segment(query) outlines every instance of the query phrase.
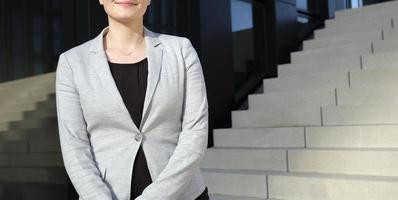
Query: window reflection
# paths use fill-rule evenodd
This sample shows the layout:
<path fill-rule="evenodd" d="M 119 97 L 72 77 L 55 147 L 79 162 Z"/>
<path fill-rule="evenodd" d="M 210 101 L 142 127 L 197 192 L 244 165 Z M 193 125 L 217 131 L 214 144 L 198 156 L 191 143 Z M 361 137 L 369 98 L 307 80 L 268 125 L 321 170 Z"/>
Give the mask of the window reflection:
<path fill-rule="evenodd" d="M 252 4 L 251 0 L 231 0 L 231 25 L 232 29 L 233 49 L 233 66 L 235 74 L 235 88 L 237 88 L 249 77 L 250 73 L 254 71 L 254 61 L 253 28 L 253 17 Z"/>
<path fill-rule="evenodd" d="M 0 54 L 0 63 L 1 69 L 0 82 L 18 78 L 31 76 L 38 73 L 45 73 L 55 71 L 59 54 L 63 51 L 93 38 L 107 23 L 106 18 L 106 14 L 97 1 L 87 0 L 72 0 L 68 1 L 56 0 L 0 0 L 0 41 L 1 45 Z M 177 34 L 177 20 L 181 20 L 181 16 L 177 19 L 177 10 L 183 6 L 177 4 L 177 0 L 163 0 L 159 1 L 152 1 L 150 6 L 147 11 L 143 22 L 153 31 L 173 34 Z M 179 10 L 180 14 L 185 17 L 184 13 Z"/>

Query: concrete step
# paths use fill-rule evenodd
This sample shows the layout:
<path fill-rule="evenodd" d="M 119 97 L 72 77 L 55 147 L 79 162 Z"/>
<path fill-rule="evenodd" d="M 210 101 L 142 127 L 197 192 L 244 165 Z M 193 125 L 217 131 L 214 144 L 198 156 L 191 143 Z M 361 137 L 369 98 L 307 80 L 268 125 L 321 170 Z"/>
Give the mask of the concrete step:
<path fill-rule="evenodd" d="M 281 109 L 259 110 L 232 111 L 232 128 L 242 128 L 265 127 L 275 128 L 278 127 L 291 127 L 300 126 L 298 127 L 307 126 L 317 126 L 321 125 L 321 111 L 320 107 L 310 106 L 312 107 L 305 107 Z"/>
<path fill-rule="evenodd" d="M 279 108 L 277 109 L 300 107 L 304 107 L 315 106 L 319 107 L 324 106 L 329 106 L 336 105 L 336 94 L 334 89 L 320 89 L 318 90 L 313 90 L 295 91 L 274 93 L 256 94 L 252 94 L 248 96 L 249 110 L 263 109 L 267 109 L 271 107 L 274 109 Z"/>
<path fill-rule="evenodd" d="M 58 134 L 58 128 L 57 124 L 53 124 L 53 126 L 48 126 L 25 130 L 16 130 L 4 131 L 0 132 L 0 141 L 17 141 L 27 139 L 31 140 L 33 137 L 33 139 L 37 138 L 41 140 L 46 139 L 56 138 L 59 137 Z"/>
<path fill-rule="evenodd" d="M 15 104 L 7 105 L 0 105 L 1 113 L 17 112 L 23 110 L 31 110 L 42 107 L 43 108 L 56 107 L 56 100 L 54 99 L 48 99 L 48 97 L 47 97 L 42 100 L 37 101 L 35 100 L 30 100 L 29 102 L 27 98 L 25 102 L 15 102 Z"/>
<path fill-rule="evenodd" d="M 396 94 L 397 89 L 397 85 L 390 85 L 384 84 L 386 85 L 372 85 L 360 87 L 342 88 L 337 88 L 336 92 L 337 94 L 337 105 L 341 106 L 360 105 L 375 105 L 392 104 L 396 104 L 398 101 L 398 94 Z"/>
<path fill-rule="evenodd" d="M 51 94 L 47 97 L 49 98 L 43 101 L 38 101 L 37 103 L 37 107 L 40 108 L 56 107 L 56 104 L 55 95 L 53 99 Z"/>
<path fill-rule="evenodd" d="M 49 72 L 51 73 L 46 73 L 32 76 L 19 79 L 5 82 L 2 82 L 0 86 L 3 87 L 7 87 L 11 85 L 23 83 L 27 83 L 31 82 L 38 81 L 46 79 L 51 79 L 55 80 L 55 72 Z"/>
<path fill-rule="evenodd" d="M 12 88 L 0 90 L 0 97 L 3 99 L 7 99 L 7 97 L 19 96 L 24 95 L 34 95 L 37 93 L 41 93 L 51 91 L 55 91 L 55 83 L 51 81 L 52 82 L 45 82 L 38 84 L 32 83 L 29 85 L 23 85 L 18 88 Z"/>
<path fill-rule="evenodd" d="M 60 184 L 64 184 L 68 182 L 68 177 L 64 167 L 51 167 L 47 168 L 27 167 L 0 167 L 0 182 L 26 183 L 41 183 Z"/>
<path fill-rule="evenodd" d="M 391 200 L 395 200 L 398 195 L 398 182 L 396 179 L 392 179 L 381 177 L 336 176 L 309 174 L 297 175 L 291 174 L 287 174 L 285 175 L 271 175 L 268 177 L 269 193 L 269 198 L 286 199 L 306 199 L 310 200 L 327 199 L 352 200 L 372 200 L 376 199 Z"/>
<path fill-rule="evenodd" d="M 59 138 L 58 134 L 53 134 L 55 133 L 49 134 L 44 132 L 24 131 L 25 134 L 11 133 L 0 133 L 1 137 L 0 138 L 0 152 L 59 152 L 61 151 Z"/>
<path fill-rule="evenodd" d="M 344 23 L 344 25 L 323 29 L 315 30 L 314 33 L 314 37 L 317 39 L 322 39 L 337 37 L 342 34 L 347 34 L 364 33 L 374 31 L 388 30 L 393 28 L 393 22 L 392 18 L 386 18 L 388 19 L 383 19 L 382 22 L 372 23 L 374 22 L 369 22 L 361 23 L 356 25 L 352 25 L 352 23 Z"/>
<path fill-rule="evenodd" d="M 349 45 L 362 44 L 368 42 L 374 42 L 376 45 L 376 47 L 381 46 L 381 49 L 375 49 L 381 52 L 395 50 L 394 46 L 389 44 L 389 41 L 394 42 L 398 40 L 398 29 L 393 28 L 385 28 L 384 30 L 380 29 L 367 31 L 358 33 L 359 32 L 351 32 L 345 33 L 343 32 L 339 34 L 328 36 L 330 37 L 309 40 L 303 41 L 303 46 L 304 52 L 306 51 L 319 49 L 321 50 L 327 48 Z M 391 49 L 383 50 L 385 44 Z M 329 29 L 332 30 L 334 29 Z"/>
<path fill-rule="evenodd" d="M 11 122 L 16 121 L 20 121 L 32 119 L 39 119 L 49 117 L 55 117 L 57 116 L 56 111 L 56 107 L 50 107 L 48 108 L 43 108 L 41 109 L 28 111 L 16 112 L 1 114 L 0 115 L 0 122 L 3 123 Z"/>
<path fill-rule="evenodd" d="M 382 14 L 376 15 L 372 14 L 352 17 L 342 18 L 334 18 L 325 20 L 325 25 L 324 29 L 332 29 L 336 28 L 347 27 L 350 25 L 355 27 L 358 26 L 366 26 L 370 27 L 374 25 L 376 25 L 387 22 L 394 24 L 394 21 L 397 19 L 398 15 L 393 12 L 393 10 L 389 10 L 391 11 L 387 11 Z M 363 20 L 359 20 L 361 19 L 361 16 Z M 391 26 L 392 28 L 395 26 Z"/>
<path fill-rule="evenodd" d="M 392 39 L 394 40 L 379 41 L 373 42 L 373 53 L 375 54 L 389 52 L 398 51 L 398 39 Z"/>
<path fill-rule="evenodd" d="M 322 109 L 322 113 L 323 125 L 389 125 L 398 124 L 398 110 L 396 105 L 390 104 L 392 105 L 382 105 L 360 106 L 346 106 L 324 107 Z"/>
<path fill-rule="evenodd" d="M 15 112 L 2 114 L 0 116 L 3 116 L 2 118 L 0 117 L 0 123 L 6 123 L 14 121 L 20 121 L 24 119 L 24 115 L 23 111 L 19 112 Z"/>
<path fill-rule="evenodd" d="M 2 99 L 0 102 L 0 106 L 1 108 L 5 108 L 19 105 L 30 104 L 33 102 L 36 102 L 48 100 L 46 96 L 38 95 L 40 96 L 33 96 L 30 98 L 26 98 L 14 97 L 14 101 L 11 100 L 11 98 L 7 100 Z"/>
<path fill-rule="evenodd" d="M 387 41 L 390 40 L 396 40 L 398 37 L 398 28 L 396 27 L 392 29 L 387 29 L 383 30 L 383 39 Z M 398 23 L 398 19 L 393 22 Z"/>
<path fill-rule="evenodd" d="M 328 60 L 333 60 L 337 57 L 349 55 L 352 56 L 358 56 L 358 57 L 364 54 L 371 54 L 372 52 L 372 43 L 370 42 L 364 42 L 362 43 L 358 43 L 343 45 L 329 47 L 325 48 L 321 48 L 317 49 L 291 53 L 291 63 L 295 64 L 298 63 L 306 63 L 308 59 L 309 60 L 314 59 L 320 60 L 324 60 L 324 62 L 328 62 Z"/>
<path fill-rule="evenodd" d="M 29 147 L 28 140 L 24 139 L 26 140 L 12 141 L 0 141 L 0 155 L 1 153 L 18 152 L 27 152 L 29 151 L 28 148 Z M 3 159 L 0 161 L 0 165 L 4 166 L 9 164 L 8 154 L 7 154 L 0 156 L 1 157 L 5 158 L 6 157 L 8 159 Z"/>
<path fill-rule="evenodd" d="M 362 57 L 363 69 L 369 69 L 388 68 L 398 68 L 398 51 L 391 51 L 393 52 L 388 52 L 373 54 L 363 55 Z"/>
<path fill-rule="evenodd" d="M 1 111 L 0 112 L 0 116 L 3 115 L 5 115 L 13 113 L 21 113 L 25 111 L 35 110 L 36 108 L 36 102 L 29 102 L 31 103 L 22 104 L 11 106 L 0 106 Z"/>
<path fill-rule="evenodd" d="M 270 200 L 272 199 L 260 198 L 249 197 L 241 196 L 226 195 L 216 194 L 209 194 L 209 198 L 212 200 Z"/>
<path fill-rule="evenodd" d="M 381 20 L 385 20 L 394 18 L 397 16 L 396 11 L 397 13 L 398 9 L 394 9 L 396 10 L 388 10 L 385 12 L 381 12 L 364 15 L 355 15 L 345 18 L 337 18 L 330 20 L 326 20 L 325 23 L 325 27 L 328 28 L 332 28 L 337 27 L 344 26 L 348 24 L 372 24 L 370 23 L 376 24 L 381 22 Z"/>
<path fill-rule="evenodd" d="M 348 71 L 359 70 L 361 69 L 361 61 L 360 56 L 356 56 L 356 59 L 352 59 L 352 60 L 351 64 L 342 64 L 331 62 L 329 62 L 321 64 L 316 63 L 302 64 L 303 63 L 295 64 L 287 64 L 279 65 L 278 68 L 278 77 L 285 77 L 299 75 L 305 75 L 319 73 L 347 73 Z"/>
<path fill-rule="evenodd" d="M 375 4 L 367 5 L 359 8 L 351 9 L 347 9 L 335 11 L 335 18 L 348 18 L 352 16 L 353 15 L 366 15 L 380 12 L 380 10 L 390 9 L 395 10 L 394 6 L 396 6 L 398 5 L 397 1 L 389 1 L 387 2 L 382 2 Z"/>
<path fill-rule="evenodd" d="M 25 88 L 20 91 L 13 91 L 11 88 L 9 91 L 3 92 L 1 98 L 4 99 L 8 100 L 7 97 L 17 98 L 24 99 L 22 98 L 27 98 L 46 95 L 53 94 L 55 94 L 55 85 L 47 83 L 36 87 L 26 88 Z"/>
<path fill-rule="evenodd" d="M 381 30 L 374 30 L 369 32 L 361 33 L 356 33 L 342 34 L 335 37 L 329 38 L 318 39 L 308 40 L 303 42 L 303 49 L 306 50 L 316 49 L 333 46 L 342 45 L 353 43 L 356 43 L 370 41 L 379 41 L 383 39 L 383 31 Z M 389 38 L 394 38 L 395 34 L 395 32 L 389 31 Z"/>
<path fill-rule="evenodd" d="M 289 172 L 307 172 L 318 173 L 333 174 L 356 175 L 379 176 L 398 176 L 398 150 L 339 150 L 335 149 L 331 150 L 301 149 L 297 150 L 288 150 Z"/>
<path fill-rule="evenodd" d="M 353 87 L 361 87 L 366 86 L 377 85 L 381 86 L 384 85 L 396 85 L 398 82 L 398 68 L 384 68 L 382 69 L 373 69 L 358 71 L 354 71 L 350 72 L 350 85 Z"/>
<path fill-rule="evenodd" d="M 207 172 L 202 170 L 202 174 L 209 191 L 209 193 L 215 193 L 223 195 L 242 196 L 256 198 L 266 198 L 267 194 L 267 178 L 265 174 L 242 174 L 236 173 L 214 172 Z"/>
<path fill-rule="evenodd" d="M 18 99 L 19 102 L 20 101 L 26 99 L 33 98 L 37 98 L 41 96 L 45 96 L 49 94 L 50 93 L 55 93 L 55 88 L 50 88 L 47 86 L 37 86 L 39 87 L 32 88 L 28 88 L 28 87 L 13 91 L 14 90 L 5 91 L 1 91 L 0 96 L 1 99 L 0 104 L 8 104 L 14 102 L 11 100 Z"/>
<path fill-rule="evenodd" d="M 58 135 L 54 135 L 54 137 L 46 138 L 45 139 L 41 138 L 34 138 L 36 137 L 29 138 L 29 152 L 61 152 L 61 149 L 59 137 Z"/>
<path fill-rule="evenodd" d="M 0 105 L 1 107 L 5 107 L 16 106 L 22 104 L 26 104 L 34 102 L 38 102 L 50 100 L 54 100 L 55 102 L 55 93 L 51 92 L 51 93 L 46 92 L 44 93 L 40 92 L 42 93 L 35 93 L 35 95 L 28 96 L 24 94 L 24 95 L 14 97 L 7 100 L 3 99 L 0 101 Z"/>
<path fill-rule="evenodd" d="M 35 99 L 46 100 L 48 95 L 55 93 L 55 90 L 43 90 L 39 89 L 41 90 L 33 91 L 25 90 L 24 92 L 20 92 L 15 94 L 5 93 L 7 96 L 0 97 L 1 101 L 0 100 L 0 105 L 15 105 L 21 103 L 31 102 L 37 100 Z"/>
<path fill-rule="evenodd" d="M 8 166 L 9 164 L 9 156 L 6 154 L 0 154 L 0 167 Z"/>
<path fill-rule="evenodd" d="M 201 168 L 216 169 L 233 169 L 256 170 L 279 171 L 287 171 L 286 150 L 257 149 L 237 148 L 216 148 L 208 148 L 204 157 L 201 163 Z"/>
<path fill-rule="evenodd" d="M 28 136 L 23 137 L 22 135 L 17 136 L 17 137 L 21 137 L 17 140 L 0 140 L 0 153 L 9 152 L 61 152 L 59 137 L 58 135 L 53 134 L 53 135 L 34 133 L 27 133 Z"/>
<path fill-rule="evenodd" d="M 54 106 L 55 107 L 41 108 L 37 110 L 29 111 L 24 112 L 24 117 L 27 119 L 34 119 L 46 117 L 55 117 L 57 116 L 56 107 Z"/>
<path fill-rule="evenodd" d="M 328 89 L 332 89 L 340 87 L 349 87 L 349 73 L 338 72 L 336 73 L 324 73 L 320 74 L 300 75 L 292 76 L 277 78 L 263 79 L 263 90 L 265 94 L 276 92 L 301 91 L 305 90 Z"/>
<path fill-rule="evenodd" d="M 312 68 L 316 70 L 319 70 L 319 68 L 340 68 L 355 66 L 361 66 L 361 60 L 360 56 L 356 55 L 343 55 L 345 56 L 340 56 L 339 59 L 323 58 L 325 59 L 315 59 L 315 58 L 304 61 L 303 59 L 300 63 L 291 63 L 291 65 L 297 66 L 301 66 L 308 65 L 308 69 Z M 334 70 L 330 70 L 328 71 L 332 71 Z"/>
<path fill-rule="evenodd" d="M 377 125 L 371 126 L 334 126 L 312 127 L 307 127 L 305 131 L 306 139 L 306 148 L 349 148 L 353 149 L 360 148 L 364 148 L 368 149 L 377 148 L 381 149 L 383 148 L 398 149 L 398 125 Z"/>
<path fill-rule="evenodd" d="M 25 130 L 38 128 L 50 126 L 54 126 L 57 122 L 57 118 L 55 117 L 44 117 L 46 118 L 34 119 L 30 119 L 19 121 L 8 122 L 4 123 L 0 123 L 0 131 L 19 130 Z"/>
<path fill-rule="evenodd" d="M 9 82 L 4 82 L 0 84 L 0 91 L 7 90 L 12 89 L 10 90 L 16 89 L 20 89 L 27 86 L 32 86 L 39 85 L 47 83 L 51 83 L 51 82 L 55 83 L 55 72 L 50 72 L 52 73 L 49 73 L 38 75 L 28 77 L 16 80 L 8 81 Z"/>
<path fill-rule="evenodd" d="M 3 156 L 8 156 L 8 161 L 7 163 L 3 163 L 1 164 L 11 167 L 60 167 L 60 168 L 64 166 L 61 152 L 14 152 L 10 153 L 0 153 L 0 157 Z"/>
<path fill-rule="evenodd" d="M 28 183 L 14 183 L 0 182 L 0 199 L 15 200 L 55 200 L 53 199 L 62 200 L 68 200 L 69 196 L 68 192 L 69 190 L 68 185 L 64 184 Z"/>
<path fill-rule="evenodd" d="M 230 128 L 228 129 L 214 129 L 214 147 L 235 147 L 245 148 L 243 147 L 252 148 L 304 148 L 304 128 L 242 128 L 236 129 Z"/>
<path fill-rule="evenodd" d="M 48 100 L 46 101 L 36 102 L 32 102 L 28 103 L 15 105 L 9 106 L 2 106 L 0 114 L 0 121 L 6 121 L 2 119 L 7 119 L 7 116 L 14 114 L 30 113 L 31 112 L 47 110 L 53 110 L 57 107 L 56 106 L 55 100 Z"/>

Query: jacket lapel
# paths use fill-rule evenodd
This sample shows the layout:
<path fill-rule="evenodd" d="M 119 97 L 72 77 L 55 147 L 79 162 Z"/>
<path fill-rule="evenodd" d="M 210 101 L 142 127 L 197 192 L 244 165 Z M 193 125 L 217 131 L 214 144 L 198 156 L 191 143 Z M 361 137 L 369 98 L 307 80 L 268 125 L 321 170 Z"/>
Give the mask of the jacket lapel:
<path fill-rule="evenodd" d="M 130 128 L 137 132 L 141 132 L 144 123 L 148 112 L 148 108 L 151 101 L 159 80 L 159 77 L 162 65 L 163 51 L 156 33 L 152 32 L 144 26 L 144 34 L 146 45 L 146 54 L 148 61 L 148 70 L 147 85 L 143 109 L 140 127 L 136 126 L 126 106 L 123 101 L 122 97 L 113 78 L 104 49 L 103 42 L 103 35 L 107 32 L 109 27 L 105 27 L 97 37 L 93 39 L 90 45 L 90 61 L 92 65 L 97 73 L 104 88 L 110 95 L 114 102 L 114 103 L 118 104 L 121 109 L 123 114 L 129 119 L 128 123 Z"/>

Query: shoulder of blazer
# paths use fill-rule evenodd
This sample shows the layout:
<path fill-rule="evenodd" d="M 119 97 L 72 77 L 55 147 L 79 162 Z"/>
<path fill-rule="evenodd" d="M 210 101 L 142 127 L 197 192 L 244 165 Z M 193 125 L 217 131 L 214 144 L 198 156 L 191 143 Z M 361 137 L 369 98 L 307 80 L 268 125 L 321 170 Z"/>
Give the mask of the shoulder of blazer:
<path fill-rule="evenodd" d="M 190 46 L 191 45 L 190 40 L 186 37 L 168 34 L 162 33 L 153 32 L 151 31 L 154 36 L 159 40 L 162 46 L 168 49 L 172 49 L 175 52 L 183 53 L 183 50 Z"/>

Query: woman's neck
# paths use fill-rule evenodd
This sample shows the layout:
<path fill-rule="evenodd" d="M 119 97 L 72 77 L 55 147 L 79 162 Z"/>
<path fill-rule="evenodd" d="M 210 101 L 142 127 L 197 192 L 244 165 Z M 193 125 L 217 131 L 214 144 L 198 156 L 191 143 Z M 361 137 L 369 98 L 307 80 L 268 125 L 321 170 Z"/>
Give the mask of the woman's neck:
<path fill-rule="evenodd" d="M 142 20 L 136 20 L 139 22 L 133 22 L 129 25 L 114 21 L 109 20 L 109 27 L 108 31 L 105 36 L 104 40 L 104 47 L 108 60 L 115 63 L 134 63 L 141 60 L 146 57 L 146 47 L 144 35 L 143 28 Z"/>
<path fill-rule="evenodd" d="M 109 44 L 105 44 L 103 45 L 107 48 L 116 49 L 124 49 L 126 50 L 131 49 L 137 45 L 137 43 L 141 43 L 144 36 L 143 33 L 143 25 L 142 20 L 138 19 L 128 23 L 122 23 L 112 19 L 109 19 L 109 29 L 107 34 L 106 35 L 108 41 L 110 41 Z"/>

